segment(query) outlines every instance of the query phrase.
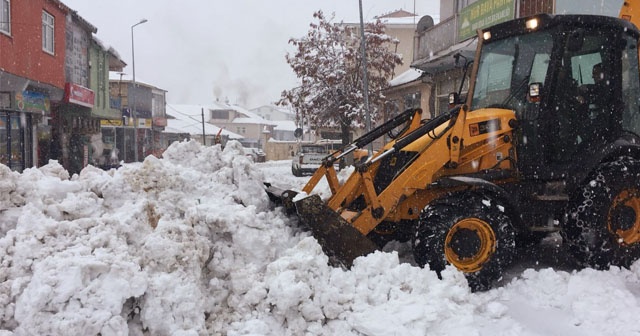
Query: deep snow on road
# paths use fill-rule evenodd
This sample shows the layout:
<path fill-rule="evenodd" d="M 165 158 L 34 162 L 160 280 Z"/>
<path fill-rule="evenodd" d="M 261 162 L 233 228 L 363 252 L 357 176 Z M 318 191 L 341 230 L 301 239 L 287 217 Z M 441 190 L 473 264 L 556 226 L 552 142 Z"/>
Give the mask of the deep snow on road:
<path fill-rule="evenodd" d="M 401 335 L 639 335 L 640 263 L 636 262 L 630 270 L 614 268 L 607 271 L 575 270 L 562 256 L 562 249 L 554 239 L 512 268 L 499 287 L 486 292 L 471 293 L 462 274 L 449 267 L 440 281 L 434 272 L 416 266 L 402 243 L 357 260 L 350 270 L 331 267 L 316 240 L 295 226 L 296 221 L 271 205 L 261 185 L 264 180 L 299 189 L 309 177 L 292 177 L 288 160 L 255 164 L 242 154 L 240 143 L 231 142 L 223 151 L 218 147 L 203 147 L 195 142 L 174 143 L 160 160 L 149 156 L 143 163 L 127 165 L 107 172 L 91 167 L 72 177 L 56 162 L 18 174 L 0 165 L 0 335 Z"/>

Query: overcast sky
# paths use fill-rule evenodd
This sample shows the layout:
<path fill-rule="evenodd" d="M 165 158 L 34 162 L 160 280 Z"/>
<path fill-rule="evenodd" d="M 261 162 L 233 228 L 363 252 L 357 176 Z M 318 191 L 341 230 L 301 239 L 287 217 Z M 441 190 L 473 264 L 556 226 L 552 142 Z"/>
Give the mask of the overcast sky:
<path fill-rule="evenodd" d="M 285 54 L 293 49 L 288 43 L 288 39 L 302 37 L 307 33 L 314 11 L 321 9 L 327 14 L 336 12 L 336 21 L 359 22 L 359 0 L 134 0 L 61 0 L 98 29 L 97 36 L 106 44 L 114 47 L 128 65 L 123 72 L 130 75 L 132 71 L 131 36 L 131 27 L 145 17 L 149 21 L 134 28 L 136 68 L 136 79 L 168 91 L 167 102 L 178 104 L 206 104 L 218 97 L 222 100 L 226 98 L 247 108 L 251 108 L 277 101 L 281 91 L 296 86 L 297 80 L 285 59 Z M 421 16 L 427 14 L 437 19 L 439 12 L 439 0 L 362 0 L 364 20 L 398 9 L 414 11 Z"/>

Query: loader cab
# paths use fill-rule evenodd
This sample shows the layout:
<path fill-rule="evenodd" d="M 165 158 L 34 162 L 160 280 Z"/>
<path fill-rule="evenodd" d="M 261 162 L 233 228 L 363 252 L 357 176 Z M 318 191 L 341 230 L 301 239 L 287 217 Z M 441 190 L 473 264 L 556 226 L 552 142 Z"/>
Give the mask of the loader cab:
<path fill-rule="evenodd" d="M 638 30 L 628 22 L 611 17 L 570 15 L 566 16 L 540 15 L 511 21 L 492 27 L 480 33 L 479 58 L 469 104 L 472 111 L 484 108 L 497 108 L 514 110 L 518 121 L 516 143 L 518 168 L 525 177 L 540 179 L 554 179 L 569 174 L 589 161 L 599 160 L 611 149 L 613 142 L 622 137 L 633 138 L 635 142 L 640 142 L 640 82 L 638 76 Z M 593 71 L 600 71 L 595 77 Z"/>

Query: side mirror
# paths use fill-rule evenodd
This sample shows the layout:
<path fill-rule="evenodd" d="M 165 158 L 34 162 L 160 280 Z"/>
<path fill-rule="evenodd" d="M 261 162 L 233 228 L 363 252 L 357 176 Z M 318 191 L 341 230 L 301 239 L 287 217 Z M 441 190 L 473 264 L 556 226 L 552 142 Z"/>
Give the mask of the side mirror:
<path fill-rule="evenodd" d="M 451 93 L 449 93 L 448 98 L 449 109 L 453 108 L 454 107 L 460 103 L 460 98 L 458 94 L 459 93 L 453 92 Z"/>

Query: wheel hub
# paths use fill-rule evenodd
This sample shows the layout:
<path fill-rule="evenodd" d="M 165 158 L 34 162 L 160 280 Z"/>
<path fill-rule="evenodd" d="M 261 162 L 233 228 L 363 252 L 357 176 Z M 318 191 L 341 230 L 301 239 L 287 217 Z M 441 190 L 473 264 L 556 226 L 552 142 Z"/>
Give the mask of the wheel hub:
<path fill-rule="evenodd" d="M 463 272 L 471 273 L 480 270 L 484 264 L 488 261 L 495 251 L 496 245 L 496 239 L 494 231 L 488 223 L 477 218 L 466 218 L 456 223 L 449 231 L 445 240 L 445 256 L 449 263 L 453 265 Z"/>
<path fill-rule="evenodd" d="M 640 192 L 634 188 L 632 189 L 625 189 L 616 196 L 608 213 L 607 221 L 609 231 L 616 236 L 619 244 L 624 245 L 631 245 L 640 242 L 640 219 L 637 214 L 640 214 Z"/>
<path fill-rule="evenodd" d="M 456 255 L 461 259 L 467 259 L 472 257 L 477 254 L 480 250 L 481 246 L 481 241 L 476 231 L 470 230 L 471 229 L 462 228 L 457 231 L 454 236 L 449 246 Z"/>

